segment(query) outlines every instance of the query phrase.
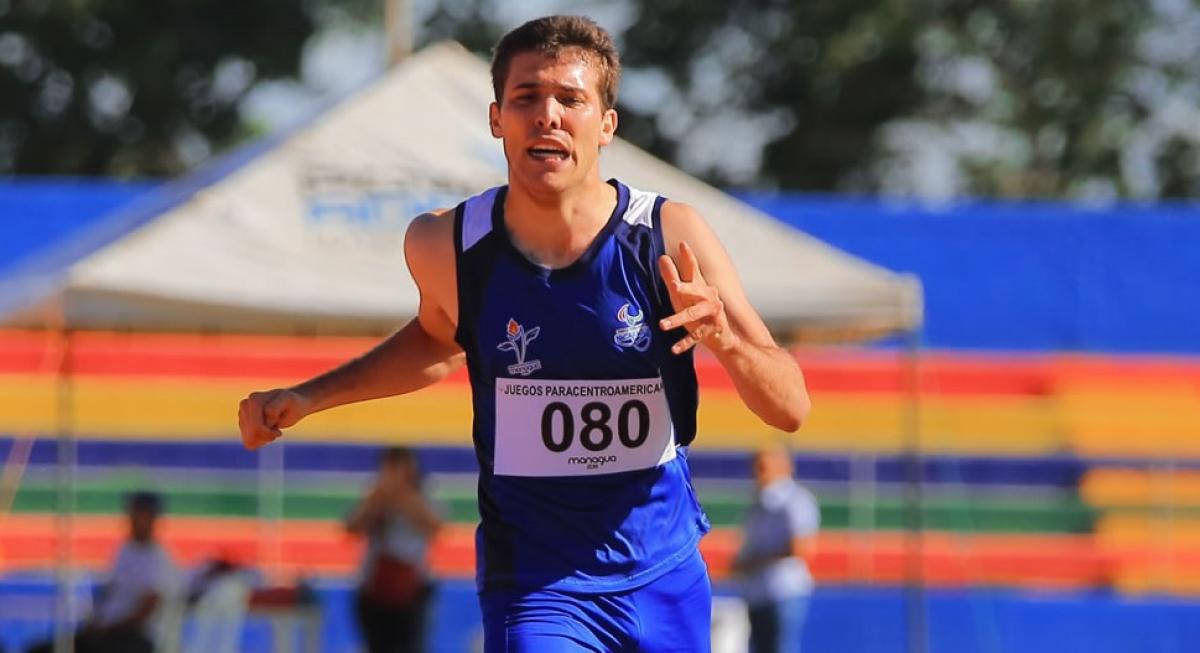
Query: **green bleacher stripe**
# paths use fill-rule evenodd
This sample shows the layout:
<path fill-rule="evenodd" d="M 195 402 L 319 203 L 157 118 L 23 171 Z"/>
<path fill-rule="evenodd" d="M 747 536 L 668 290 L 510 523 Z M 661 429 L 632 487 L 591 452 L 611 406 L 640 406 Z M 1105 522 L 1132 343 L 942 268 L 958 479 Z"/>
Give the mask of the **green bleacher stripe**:
<path fill-rule="evenodd" d="M 922 516 L 924 529 L 971 532 L 1090 532 L 1098 512 L 1068 494 L 1054 499 L 972 498 L 928 498 Z M 259 515 L 259 501 L 254 487 L 191 486 L 186 488 L 177 487 L 164 490 L 168 512 L 175 515 L 253 517 Z M 858 528 L 897 529 L 905 526 L 905 507 L 899 499 L 880 498 L 872 508 L 854 507 L 843 497 L 824 497 L 821 501 L 823 527 L 834 529 Z M 348 512 L 359 495 L 357 488 L 299 488 L 285 490 L 282 517 L 290 519 L 339 519 Z M 77 512 L 95 514 L 119 513 L 129 485 L 123 482 L 90 481 L 79 483 L 75 501 Z M 746 495 L 701 491 L 700 498 L 713 524 L 717 526 L 735 526 L 741 522 L 747 503 Z M 439 490 L 435 496 L 451 522 L 474 523 L 478 518 L 473 489 L 455 487 Z M 31 484 L 21 487 L 14 504 L 14 513 L 44 513 L 54 511 L 56 494 L 52 486 Z"/>

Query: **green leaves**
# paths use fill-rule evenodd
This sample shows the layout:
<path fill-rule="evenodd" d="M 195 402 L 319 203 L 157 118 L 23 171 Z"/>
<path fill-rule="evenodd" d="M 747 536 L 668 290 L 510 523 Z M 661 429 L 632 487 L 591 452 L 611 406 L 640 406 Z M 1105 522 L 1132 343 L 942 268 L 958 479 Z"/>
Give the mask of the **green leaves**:
<path fill-rule="evenodd" d="M 0 173 L 136 176 L 160 176 L 180 173 L 214 150 L 236 141 L 245 133 L 236 108 L 240 98 L 257 81 L 295 74 L 303 43 L 315 26 L 302 4 L 283 0 L 138 2 L 114 0 L 102 2 L 40 3 L 15 1 L 0 19 Z"/>

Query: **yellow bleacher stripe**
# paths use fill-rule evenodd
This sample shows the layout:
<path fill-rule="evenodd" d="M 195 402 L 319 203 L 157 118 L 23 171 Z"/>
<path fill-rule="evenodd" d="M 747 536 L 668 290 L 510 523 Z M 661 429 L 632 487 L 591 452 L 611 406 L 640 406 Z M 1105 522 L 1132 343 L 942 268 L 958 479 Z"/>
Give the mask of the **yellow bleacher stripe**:
<path fill-rule="evenodd" d="M 249 389 L 271 386 L 271 382 L 186 378 L 82 377 L 70 383 L 73 411 L 69 428 L 81 437 L 180 439 L 228 438 L 236 434 L 236 404 Z M 1043 400 L 1024 397 L 948 395 L 922 398 L 918 410 L 922 446 L 931 451 L 972 453 L 1031 454 L 1061 450 L 1060 430 Z M 470 440 L 470 400 L 466 384 L 444 383 L 411 395 L 342 407 L 310 417 L 288 436 L 300 440 L 336 440 L 356 442 L 407 441 L 467 445 Z M 810 422 L 793 439 L 799 449 L 810 450 L 896 451 L 903 445 L 909 407 L 904 396 L 843 392 L 818 395 Z M 12 433 L 52 433 L 56 431 L 56 384 L 47 376 L 0 375 L 0 430 Z M 733 390 L 703 390 L 699 418 L 699 447 L 748 448 L 775 433 L 745 408 Z"/>
<path fill-rule="evenodd" d="M 1060 450 L 1063 443 L 1053 415 L 1042 399 L 1021 397 L 959 395 L 922 396 L 915 409 L 919 419 L 919 441 L 922 449 L 941 452 L 966 453 L 1037 454 Z M 811 420 L 793 439 L 804 446 L 819 449 L 882 450 L 893 451 L 902 448 L 912 409 L 904 396 L 848 393 L 832 393 L 815 396 Z"/>

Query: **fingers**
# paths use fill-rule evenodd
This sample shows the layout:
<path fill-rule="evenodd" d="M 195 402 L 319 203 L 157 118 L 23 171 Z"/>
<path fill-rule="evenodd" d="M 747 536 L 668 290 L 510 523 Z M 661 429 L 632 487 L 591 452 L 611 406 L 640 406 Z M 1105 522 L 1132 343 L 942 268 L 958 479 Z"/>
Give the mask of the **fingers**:
<path fill-rule="evenodd" d="M 278 426 L 284 413 L 286 403 L 284 400 L 284 393 L 274 393 L 265 403 L 262 410 L 264 421 L 266 425 L 273 428 Z"/>
<path fill-rule="evenodd" d="M 271 402 L 265 401 L 270 393 L 253 393 L 239 403 L 238 419 L 239 428 L 244 446 L 252 450 L 257 449 L 273 441 L 282 435 L 281 429 L 275 427 L 275 420 L 267 418 L 265 409 Z"/>
<path fill-rule="evenodd" d="M 729 338 L 728 324 L 717 288 L 708 284 L 701 273 L 698 259 L 693 249 L 685 242 L 680 242 L 677 260 L 665 254 L 659 258 L 660 274 L 670 296 L 671 304 L 677 313 L 660 320 L 660 328 L 666 331 L 682 327 L 687 329 L 688 334 L 672 346 L 672 352 L 676 354 L 684 353 L 700 343 L 707 342 L 712 347 L 724 344 Z"/>
<path fill-rule="evenodd" d="M 686 282 L 693 282 L 703 284 L 704 280 L 700 270 L 699 262 L 693 250 L 685 241 L 681 241 L 679 246 L 680 258 L 681 278 Z"/>
<path fill-rule="evenodd" d="M 659 256 L 659 262 L 660 274 L 670 297 L 673 306 L 679 308 L 678 294 L 677 289 L 683 284 L 677 268 L 673 259 L 667 255 Z"/>
<path fill-rule="evenodd" d="M 689 284 L 706 285 L 700 269 L 698 260 L 692 248 L 685 242 L 680 242 L 678 266 L 670 255 L 665 254 L 659 258 L 660 274 L 674 302 L 676 288 L 685 287 Z"/>
<path fill-rule="evenodd" d="M 682 354 L 710 337 L 720 338 L 722 333 L 715 325 L 710 325 L 706 324 L 700 326 L 681 339 L 672 346 L 672 353 L 677 354 Z"/>
<path fill-rule="evenodd" d="M 678 355 L 686 352 L 694 347 L 700 342 L 700 338 L 690 333 L 681 339 L 672 346 L 672 353 Z"/>
<path fill-rule="evenodd" d="M 663 330 L 668 330 L 683 326 L 688 326 L 692 323 L 705 318 L 717 315 L 721 308 L 720 301 L 705 301 L 705 302 L 693 304 L 682 310 L 660 321 L 660 325 Z"/>

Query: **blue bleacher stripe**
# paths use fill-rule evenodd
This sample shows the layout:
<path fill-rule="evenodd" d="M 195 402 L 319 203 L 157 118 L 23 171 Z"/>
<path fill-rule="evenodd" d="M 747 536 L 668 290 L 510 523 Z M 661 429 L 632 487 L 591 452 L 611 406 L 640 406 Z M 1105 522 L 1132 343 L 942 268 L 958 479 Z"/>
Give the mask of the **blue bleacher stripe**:
<path fill-rule="evenodd" d="M 926 456 L 921 461 L 922 478 L 927 484 L 1014 485 L 1048 488 L 1074 488 L 1087 470 L 1094 466 L 1150 467 L 1153 461 L 1120 459 L 1091 459 L 1065 454 L 1042 457 Z M 137 467 L 233 470 L 255 470 L 260 466 L 259 453 L 247 451 L 237 441 L 169 442 L 88 439 L 77 442 L 77 464 L 87 467 Z M 287 471 L 369 472 L 375 470 L 380 449 L 379 445 L 312 443 L 303 442 L 283 445 L 284 465 Z M 746 479 L 751 478 L 750 453 L 738 451 L 693 451 L 688 458 L 697 479 Z M 847 482 L 853 477 L 853 453 L 813 454 L 796 455 L 796 474 L 799 479 L 818 482 Z M 466 447 L 416 446 L 423 467 L 431 473 L 472 474 L 479 468 L 473 450 Z M 908 478 L 906 459 L 896 455 L 874 456 L 873 466 L 874 480 L 881 483 L 902 483 Z M 32 449 L 30 464 L 37 466 L 55 465 L 57 442 L 52 439 L 39 439 Z M 6 457 L 12 445 L 12 438 L 0 438 L 0 457 Z M 1200 461 L 1180 462 L 1180 468 L 1200 467 Z"/>

